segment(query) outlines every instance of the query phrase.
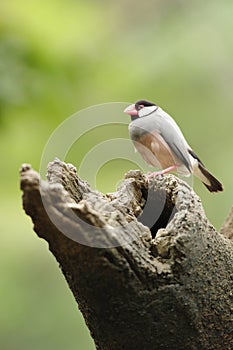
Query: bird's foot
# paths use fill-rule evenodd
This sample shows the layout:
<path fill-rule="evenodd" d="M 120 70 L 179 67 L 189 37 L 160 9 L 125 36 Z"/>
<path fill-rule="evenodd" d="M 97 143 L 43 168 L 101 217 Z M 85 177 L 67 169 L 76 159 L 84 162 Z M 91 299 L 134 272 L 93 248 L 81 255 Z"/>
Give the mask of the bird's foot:
<path fill-rule="evenodd" d="M 147 180 L 151 180 L 150 179 L 160 175 L 162 174 L 162 171 L 157 171 L 159 172 L 149 172 L 145 175 Z"/>
<path fill-rule="evenodd" d="M 177 167 L 176 165 L 173 165 L 167 168 L 162 170 L 163 171 L 155 172 L 150 172 L 146 174 L 146 176 L 147 180 L 151 180 L 150 179 L 160 175 L 163 175 L 169 173 L 169 172 L 174 170 L 178 168 Z"/>

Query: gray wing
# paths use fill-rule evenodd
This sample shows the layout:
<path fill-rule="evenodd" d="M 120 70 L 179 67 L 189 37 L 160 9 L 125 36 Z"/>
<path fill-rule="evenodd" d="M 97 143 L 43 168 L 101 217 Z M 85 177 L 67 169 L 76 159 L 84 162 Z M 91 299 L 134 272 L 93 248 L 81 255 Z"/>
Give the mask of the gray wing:
<path fill-rule="evenodd" d="M 192 167 L 188 150 L 190 148 L 185 139 L 181 131 L 175 121 L 165 112 L 159 107 L 156 112 L 144 117 L 136 119 L 132 124 L 134 124 L 134 130 L 141 130 L 139 137 L 146 133 L 151 132 L 155 130 L 160 134 L 176 157 L 182 162 L 187 169 L 191 172 Z M 131 135 L 131 137 L 135 135 Z"/>

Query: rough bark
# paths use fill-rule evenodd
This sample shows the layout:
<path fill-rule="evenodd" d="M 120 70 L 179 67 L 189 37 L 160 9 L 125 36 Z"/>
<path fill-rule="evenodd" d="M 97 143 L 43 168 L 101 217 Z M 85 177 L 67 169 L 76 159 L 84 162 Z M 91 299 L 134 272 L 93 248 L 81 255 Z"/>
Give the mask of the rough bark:
<path fill-rule="evenodd" d="M 220 231 L 220 233 L 224 235 L 225 237 L 230 239 L 233 240 L 233 207 L 232 207 L 230 212 L 225 222 Z"/>
<path fill-rule="evenodd" d="M 93 190 L 77 176 L 75 167 L 57 160 L 48 165 L 48 181 L 40 181 L 39 175 L 27 165 L 23 165 L 21 171 L 21 187 L 23 191 L 23 205 L 27 214 L 31 216 L 36 233 L 48 242 L 50 250 L 57 260 L 89 328 L 97 349 L 106 350 L 152 350 L 188 350 L 233 349 L 233 253 L 232 244 L 225 230 L 224 235 L 217 232 L 207 220 L 199 198 L 187 184 L 172 175 L 160 176 L 150 180 L 149 187 L 143 175 L 138 171 L 130 171 L 116 193 L 104 195 Z"/>

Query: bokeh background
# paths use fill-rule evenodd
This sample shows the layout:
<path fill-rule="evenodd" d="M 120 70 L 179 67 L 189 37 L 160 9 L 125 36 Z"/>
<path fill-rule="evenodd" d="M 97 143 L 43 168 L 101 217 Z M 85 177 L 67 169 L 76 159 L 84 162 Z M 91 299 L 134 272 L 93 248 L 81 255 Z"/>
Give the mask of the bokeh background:
<path fill-rule="evenodd" d="M 178 122 L 192 147 L 211 171 L 224 183 L 225 192 L 220 194 L 211 194 L 196 180 L 194 188 L 201 198 L 208 217 L 215 227 L 220 228 L 232 204 L 232 182 L 233 76 L 233 1 L 197 0 L 193 1 L 171 0 L 138 1 L 128 0 L 109 1 L 71 0 L 52 0 L 48 1 L 30 0 L 2 0 L 0 6 L 0 110 L 1 192 L 0 211 L 1 215 L 0 290 L 0 336 L 1 348 L 9 350 L 70 349 L 93 350 L 94 346 L 86 326 L 61 273 L 45 242 L 37 238 L 33 232 L 31 220 L 22 211 L 18 173 L 21 163 L 31 163 L 35 169 L 39 170 L 41 156 L 45 145 L 54 129 L 65 119 L 80 109 L 93 105 L 108 102 L 134 101 L 144 98 L 154 101 L 171 114 Z M 113 137 L 127 136 L 127 126 L 116 128 L 98 128 L 83 139 L 76 152 L 70 152 L 68 159 L 77 166 L 86 152 L 96 143 L 106 139 L 106 135 Z M 128 161 L 114 160 L 100 169 L 96 187 L 105 192 L 115 190 L 115 185 L 133 165 Z"/>

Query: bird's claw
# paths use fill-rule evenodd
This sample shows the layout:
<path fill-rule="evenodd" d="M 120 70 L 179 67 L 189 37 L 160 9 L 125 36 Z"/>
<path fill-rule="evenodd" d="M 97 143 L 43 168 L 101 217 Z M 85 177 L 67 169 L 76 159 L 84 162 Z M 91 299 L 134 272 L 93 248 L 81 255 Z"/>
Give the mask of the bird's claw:
<path fill-rule="evenodd" d="M 150 179 L 160 175 L 163 175 L 169 173 L 169 172 L 174 170 L 177 169 L 177 165 L 173 165 L 167 168 L 162 170 L 163 171 L 155 172 L 150 172 L 146 174 L 146 176 L 147 180 L 151 180 Z"/>

